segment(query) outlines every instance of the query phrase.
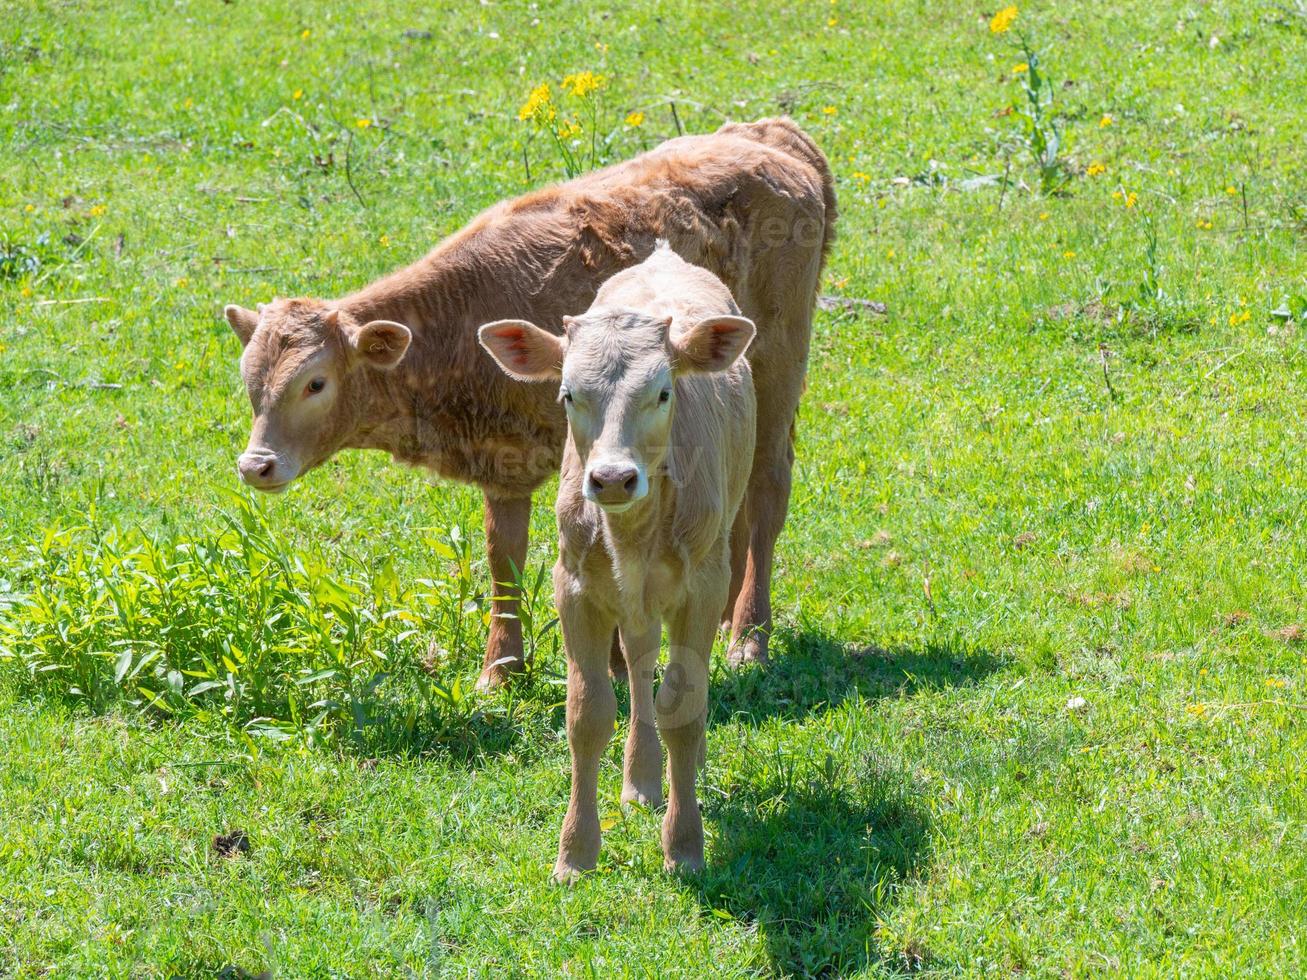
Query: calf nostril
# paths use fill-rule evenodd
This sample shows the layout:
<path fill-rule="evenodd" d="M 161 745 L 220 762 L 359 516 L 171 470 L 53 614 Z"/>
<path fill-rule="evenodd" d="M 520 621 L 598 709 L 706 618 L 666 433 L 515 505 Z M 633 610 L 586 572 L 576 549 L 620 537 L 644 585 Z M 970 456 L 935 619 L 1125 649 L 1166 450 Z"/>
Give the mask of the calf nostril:
<path fill-rule="evenodd" d="M 595 491 L 602 491 L 606 486 L 605 482 L 601 479 L 597 473 L 592 471 L 589 478 L 591 486 Z"/>
<path fill-rule="evenodd" d="M 272 474 L 275 464 L 275 460 L 270 459 L 263 464 L 257 471 L 260 477 L 266 477 Z"/>
<path fill-rule="evenodd" d="M 623 484 L 624 489 L 629 493 L 633 493 L 636 488 L 638 480 L 638 473 L 635 471 L 630 471 L 629 475 L 626 479 Z"/>

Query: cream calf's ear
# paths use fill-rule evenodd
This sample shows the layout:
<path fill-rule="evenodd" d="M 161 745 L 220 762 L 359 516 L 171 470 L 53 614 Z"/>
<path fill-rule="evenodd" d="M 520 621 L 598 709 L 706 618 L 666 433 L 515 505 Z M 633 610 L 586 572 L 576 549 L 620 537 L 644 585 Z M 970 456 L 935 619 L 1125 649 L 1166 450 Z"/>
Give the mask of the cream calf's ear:
<path fill-rule="evenodd" d="M 254 311 L 235 305 L 227 305 L 224 310 L 227 321 L 240 340 L 243 347 L 248 344 L 258 324 L 259 315 Z"/>
<path fill-rule="evenodd" d="M 673 353 L 673 365 L 676 370 L 688 373 L 706 373 L 724 371 L 736 362 L 753 340 L 756 330 L 752 321 L 742 316 L 722 315 L 703 319 L 683 330 L 670 341 Z"/>
<path fill-rule="evenodd" d="M 563 358 L 566 351 L 566 341 L 526 321 L 509 319 L 487 323 L 479 328 L 479 342 L 506 373 L 516 379 L 524 381 L 546 381 L 560 379 Z"/>
<path fill-rule="evenodd" d="M 404 325 L 394 321 L 376 320 L 364 324 L 353 337 L 352 345 L 358 358 L 367 365 L 382 370 L 391 370 L 400 363 L 408 350 L 412 339 L 411 331 Z"/>

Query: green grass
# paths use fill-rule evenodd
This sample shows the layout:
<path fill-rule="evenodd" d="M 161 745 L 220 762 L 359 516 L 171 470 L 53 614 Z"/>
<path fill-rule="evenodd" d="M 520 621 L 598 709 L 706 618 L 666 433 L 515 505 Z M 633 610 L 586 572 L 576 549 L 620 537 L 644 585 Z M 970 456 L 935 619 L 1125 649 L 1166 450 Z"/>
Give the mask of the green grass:
<path fill-rule="evenodd" d="M 1302 140 L 1307 18 L 1296 3 L 1022 4 L 1019 19 L 1053 85 L 1066 193 L 1046 197 L 1008 106 L 1023 103 L 1015 44 L 988 31 L 989 7 L 927 3 L 645 4 L 179 3 L 0 5 L 0 695 L 0 975 L 283 975 L 981 973 L 1288 976 L 1307 971 L 1307 677 L 1303 458 L 1307 374 L 1300 314 L 1307 288 L 1307 145 Z M 704 798 L 709 869 L 694 880 L 663 876 L 654 813 L 621 814 L 618 740 L 604 768 L 601 805 L 611 821 L 599 870 L 570 891 L 547 885 L 568 784 L 558 644 L 547 597 L 532 605 L 536 672 L 510 692 L 473 694 L 487 610 L 478 495 L 360 453 L 341 455 L 279 499 L 246 501 L 233 472 L 249 417 L 221 304 L 305 293 L 335 296 L 419 255 L 486 205 L 562 174 L 557 152 L 516 115 L 532 86 L 585 68 L 604 72 L 602 157 L 620 159 L 675 133 L 786 110 L 816 136 L 836 169 L 842 216 L 825 292 L 886 303 L 888 314 L 820 313 L 800 428 L 798 479 L 778 563 L 775 662 L 768 670 L 715 671 Z M 535 516 L 529 578 L 552 561 L 548 487 Z M 241 829 L 249 851 L 223 858 L 213 838 Z"/>

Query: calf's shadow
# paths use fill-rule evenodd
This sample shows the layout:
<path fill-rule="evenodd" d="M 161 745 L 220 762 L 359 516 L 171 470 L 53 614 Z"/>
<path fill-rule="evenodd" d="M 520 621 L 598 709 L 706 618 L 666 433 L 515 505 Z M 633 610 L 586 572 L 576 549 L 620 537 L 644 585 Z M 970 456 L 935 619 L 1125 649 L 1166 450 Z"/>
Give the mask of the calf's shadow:
<path fill-rule="evenodd" d="M 853 646 L 816 631 L 778 637 L 777 654 L 768 668 L 721 673 L 714 678 L 710 726 L 742 736 L 765 723 L 815 728 L 810 737 L 794 740 L 808 748 L 786 755 L 743 746 L 735 753 L 724 794 L 704 793 L 704 813 L 714 839 L 707 868 L 690 886 L 707 909 L 756 926 L 762 935 L 770 971 L 782 975 L 840 975 L 870 968 L 889 974 L 908 973 L 924 965 L 926 952 L 911 949 L 882 954 L 876 935 L 879 918 L 893 907 L 898 890 L 920 875 L 928 859 L 929 822 L 908 773 L 851 744 L 840 743 L 839 725 L 821 729 L 820 716 L 855 697 L 873 711 L 875 701 L 925 690 L 974 684 L 1000 666 L 995 657 L 957 643 L 932 644 L 920 649 Z"/>

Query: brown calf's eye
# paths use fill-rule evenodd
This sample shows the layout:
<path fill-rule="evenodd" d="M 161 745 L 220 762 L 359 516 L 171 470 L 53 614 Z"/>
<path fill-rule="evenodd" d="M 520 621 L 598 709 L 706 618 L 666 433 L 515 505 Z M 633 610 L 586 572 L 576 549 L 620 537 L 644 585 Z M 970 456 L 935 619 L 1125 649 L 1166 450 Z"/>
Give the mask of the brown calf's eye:
<path fill-rule="evenodd" d="M 320 392 L 326 387 L 326 380 L 323 378 L 315 378 L 306 386 L 306 391 L 311 394 L 315 394 Z"/>
<path fill-rule="evenodd" d="M 671 393 L 670 389 L 665 389 L 660 392 L 659 399 L 660 404 L 667 403 L 670 399 Z"/>

